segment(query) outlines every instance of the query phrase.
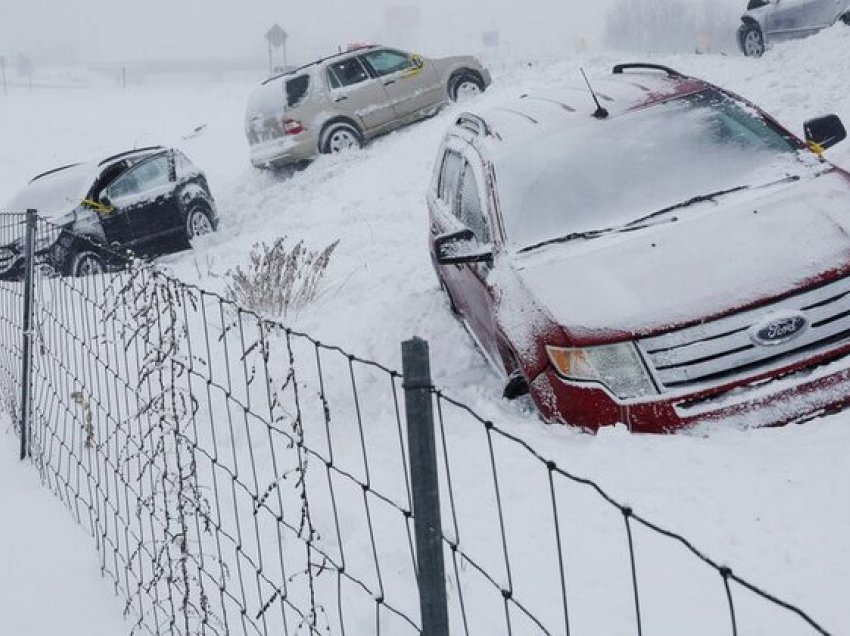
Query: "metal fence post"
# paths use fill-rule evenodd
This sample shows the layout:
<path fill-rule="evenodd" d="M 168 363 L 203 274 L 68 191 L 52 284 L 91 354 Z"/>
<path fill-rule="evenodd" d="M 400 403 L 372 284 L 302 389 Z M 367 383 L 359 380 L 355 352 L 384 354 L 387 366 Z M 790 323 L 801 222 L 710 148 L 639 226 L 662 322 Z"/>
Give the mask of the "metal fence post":
<path fill-rule="evenodd" d="M 31 424 L 31 384 L 32 362 L 31 357 L 33 306 L 33 301 L 35 244 L 37 225 L 37 211 L 31 209 L 26 211 L 26 228 L 24 246 L 24 289 L 22 334 L 23 338 L 22 347 L 21 401 L 20 418 L 20 460 L 28 458 Z"/>
<path fill-rule="evenodd" d="M 402 344 L 405 401 L 410 461 L 419 589 L 423 636 L 449 636 L 444 557 L 442 543 L 442 530 L 432 397 L 432 388 L 428 344 L 424 339 L 415 338 Z"/>

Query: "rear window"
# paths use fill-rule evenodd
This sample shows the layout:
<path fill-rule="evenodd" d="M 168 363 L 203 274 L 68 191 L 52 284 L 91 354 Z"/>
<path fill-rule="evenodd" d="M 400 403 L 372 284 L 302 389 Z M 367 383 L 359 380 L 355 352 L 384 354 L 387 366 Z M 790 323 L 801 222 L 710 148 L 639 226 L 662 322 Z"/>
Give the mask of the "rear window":
<path fill-rule="evenodd" d="M 285 87 L 288 107 L 294 107 L 302 103 L 307 94 L 309 87 L 309 75 L 302 75 L 287 81 Z"/>

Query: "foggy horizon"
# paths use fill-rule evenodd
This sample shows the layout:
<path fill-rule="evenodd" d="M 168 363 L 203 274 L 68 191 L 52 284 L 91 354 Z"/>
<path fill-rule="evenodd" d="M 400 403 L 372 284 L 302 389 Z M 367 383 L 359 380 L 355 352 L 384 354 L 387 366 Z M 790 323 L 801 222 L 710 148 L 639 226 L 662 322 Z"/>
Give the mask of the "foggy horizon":
<path fill-rule="evenodd" d="M 222 0 L 175 2 L 149 0 L 143 11 L 103 0 L 81 0 L 77 2 L 0 0 L 0 55 L 26 54 L 38 61 L 89 64 L 180 59 L 205 59 L 264 58 L 267 54 L 264 32 L 276 22 L 289 32 L 288 62 L 298 65 L 352 42 L 377 42 L 420 49 L 426 54 L 481 51 L 483 32 L 498 30 L 501 48 L 511 55 L 548 55 L 574 50 L 580 39 L 592 46 L 602 39 L 605 12 L 614 0 L 605 0 L 575 8 L 553 0 L 529 0 L 518 10 L 515 0 L 476 0 L 460 4 L 448 0 L 410 1 L 363 0 L 354 8 L 341 0 L 327 0 L 286 10 L 278 0 L 258 0 L 250 10 Z M 386 10 L 392 7 L 419 7 L 419 27 L 402 32 L 387 23 Z"/>

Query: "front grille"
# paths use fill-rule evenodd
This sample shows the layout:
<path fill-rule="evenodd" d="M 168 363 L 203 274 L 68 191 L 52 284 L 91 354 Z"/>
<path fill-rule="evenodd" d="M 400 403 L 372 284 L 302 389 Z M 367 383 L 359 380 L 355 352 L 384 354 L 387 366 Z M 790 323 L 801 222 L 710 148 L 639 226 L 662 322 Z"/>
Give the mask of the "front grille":
<path fill-rule="evenodd" d="M 638 340 L 638 345 L 659 387 L 667 390 L 707 386 L 766 371 L 818 353 L 822 353 L 850 342 L 850 278 L 845 278 L 769 305 L 661 335 Z M 806 318 L 808 326 L 802 334 L 785 343 L 768 346 L 757 344 L 751 336 L 752 330 L 758 325 L 774 316 L 781 316 L 788 312 L 798 313 Z"/>

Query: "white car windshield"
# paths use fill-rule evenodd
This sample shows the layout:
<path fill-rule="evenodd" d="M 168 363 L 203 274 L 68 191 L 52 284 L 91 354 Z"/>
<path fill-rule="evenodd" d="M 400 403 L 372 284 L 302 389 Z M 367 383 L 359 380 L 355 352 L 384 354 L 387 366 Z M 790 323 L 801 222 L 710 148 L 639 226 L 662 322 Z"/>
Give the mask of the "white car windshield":
<path fill-rule="evenodd" d="M 746 185 L 759 185 L 804 170 L 797 143 L 759 117 L 752 109 L 715 90 L 707 90 L 633 112 L 548 135 L 542 144 L 539 138 L 495 164 L 503 218 L 508 242 L 521 248 L 569 235 L 620 226 L 643 216 L 705 194 Z"/>
<path fill-rule="evenodd" d="M 8 203 L 6 210 L 15 213 L 23 213 L 30 209 L 35 209 L 43 218 L 54 218 L 73 211 L 87 195 L 97 173 L 91 164 L 78 164 L 38 178 L 31 183 Z"/>

